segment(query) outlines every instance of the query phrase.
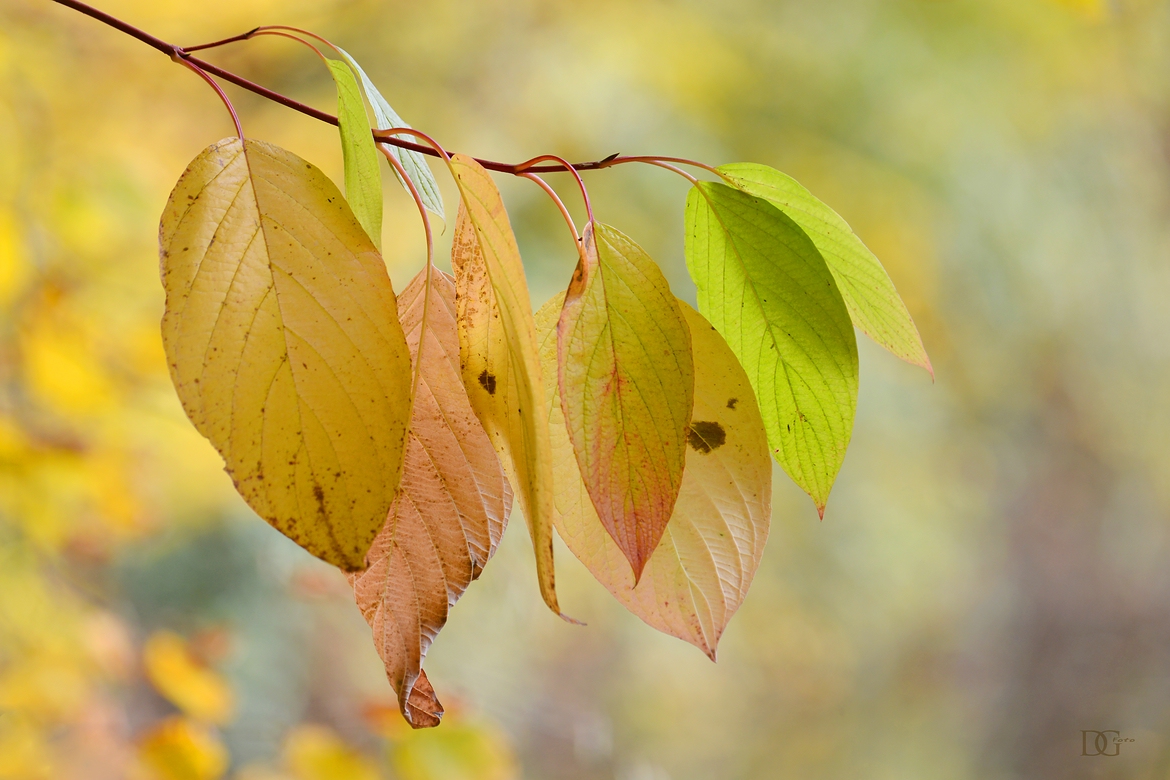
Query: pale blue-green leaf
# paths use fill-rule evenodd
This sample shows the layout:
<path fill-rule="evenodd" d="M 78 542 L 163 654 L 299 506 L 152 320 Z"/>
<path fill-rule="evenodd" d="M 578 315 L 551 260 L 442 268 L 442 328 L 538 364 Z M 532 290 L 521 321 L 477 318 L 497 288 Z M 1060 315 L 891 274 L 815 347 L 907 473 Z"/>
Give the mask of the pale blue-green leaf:
<path fill-rule="evenodd" d="M 425 207 L 441 219 L 445 220 L 443 202 L 436 180 L 424 156 L 418 152 L 387 145 L 389 151 L 401 165 L 417 189 Z M 373 110 L 377 128 L 383 130 L 405 127 L 410 127 L 393 109 L 355 59 L 344 50 L 337 48 L 338 52 L 347 60 L 357 73 L 363 88 Z M 413 141 L 414 137 L 399 135 L 395 137 Z M 395 175 L 402 181 L 396 170 Z"/>
<path fill-rule="evenodd" d="M 858 358 L 853 328 L 840 291 L 822 256 L 802 229 L 772 204 L 721 183 L 698 182 L 688 196 L 686 214 L 686 262 L 698 289 L 698 306 L 740 360 L 755 390 L 773 455 L 798 485 L 808 492 L 822 513 L 851 436 L 858 388 Z"/>
<path fill-rule="evenodd" d="M 933 375 L 933 370 L 917 329 L 906 307 L 881 263 L 839 215 L 790 176 L 768 166 L 752 163 L 737 163 L 721 166 L 718 170 L 730 184 L 749 194 L 766 199 L 781 210 L 803 229 L 823 256 L 837 283 L 854 324 L 876 342 L 903 360 L 926 369 Z"/>

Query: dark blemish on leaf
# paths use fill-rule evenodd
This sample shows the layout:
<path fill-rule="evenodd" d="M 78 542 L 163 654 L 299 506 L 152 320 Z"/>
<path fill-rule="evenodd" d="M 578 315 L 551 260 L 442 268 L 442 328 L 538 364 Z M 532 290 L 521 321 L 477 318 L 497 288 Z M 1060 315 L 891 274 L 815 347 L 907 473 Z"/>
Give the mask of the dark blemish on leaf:
<path fill-rule="evenodd" d="M 314 485 L 313 492 L 315 498 L 318 504 L 320 514 L 323 516 L 327 515 L 324 499 L 324 492 L 320 485 Z"/>
<path fill-rule="evenodd" d="M 494 395 L 496 388 L 496 377 L 485 369 L 484 369 L 478 377 L 478 380 L 481 385 L 490 395 Z"/>
<path fill-rule="evenodd" d="M 738 399 L 736 398 L 730 398 L 725 407 L 731 410 L 735 410 Z"/>
<path fill-rule="evenodd" d="M 688 443 L 696 451 L 702 454 L 706 454 L 723 445 L 726 440 L 726 432 L 720 423 L 712 421 L 698 421 L 692 423 L 687 436 Z"/>

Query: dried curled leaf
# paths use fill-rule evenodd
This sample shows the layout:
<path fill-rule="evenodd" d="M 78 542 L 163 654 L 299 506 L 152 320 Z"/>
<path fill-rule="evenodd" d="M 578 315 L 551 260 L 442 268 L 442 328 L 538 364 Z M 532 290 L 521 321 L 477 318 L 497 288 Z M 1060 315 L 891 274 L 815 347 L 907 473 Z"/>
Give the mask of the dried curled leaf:
<path fill-rule="evenodd" d="M 338 190 L 320 170 L 291 153 L 262 142 L 232 138 L 209 147 L 192 162 L 171 194 L 160 225 L 161 275 L 167 298 L 161 329 L 171 375 L 186 413 L 200 432 L 216 447 L 242 496 L 259 515 L 315 555 L 349 572 L 364 568 L 367 549 L 383 525 L 399 483 L 410 403 L 410 356 L 397 315 L 395 297 L 383 261 Z"/>
<path fill-rule="evenodd" d="M 398 296 L 399 313 L 418 376 L 401 487 L 383 528 L 370 549 L 368 569 L 351 577 L 357 603 L 373 631 L 374 643 L 399 698 L 402 714 L 414 727 L 438 726 L 443 710 L 420 667 L 432 640 L 446 622 L 448 610 L 483 569 L 499 542 L 511 507 L 512 493 L 491 442 L 472 410 L 461 380 L 454 283 L 450 278 L 429 264 Z"/>
<path fill-rule="evenodd" d="M 759 563 L 769 529 L 772 468 L 765 431 L 748 378 L 724 340 L 702 316 L 680 301 L 678 305 L 689 326 L 696 369 L 694 403 L 681 490 L 666 529 L 637 584 L 620 548 L 603 527 L 586 492 L 558 403 L 550 404 L 550 424 L 556 492 L 556 528 L 568 547 L 624 606 L 654 628 L 691 643 L 714 660 L 718 640 L 746 594 Z M 561 302 L 557 297 L 544 305 L 536 316 L 548 392 L 557 393 L 556 383 L 548 377 L 557 359 L 555 326 Z"/>
<path fill-rule="evenodd" d="M 554 583 L 552 513 L 553 502 L 546 400 L 530 300 L 521 258 L 501 197 L 488 172 L 471 157 L 453 155 L 450 165 L 462 198 L 452 247 L 452 263 L 456 278 L 459 333 L 463 379 L 472 407 L 490 436 L 517 493 L 529 527 L 535 553 L 538 580 L 544 602 L 559 615 Z"/>
<path fill-rule="evenodd" d="M 582 258 L 568 290 L 558 324 L 558 391 L 570 438 L 587 489 L 601 522 L 630 562 L 636 582 L 667 526 L 681 485 L 694 392 L 694 375 L 689 330 L 666 280 L 652 259 L 633 241 L 612 227 L 591 221 L 582 235 Z"/>

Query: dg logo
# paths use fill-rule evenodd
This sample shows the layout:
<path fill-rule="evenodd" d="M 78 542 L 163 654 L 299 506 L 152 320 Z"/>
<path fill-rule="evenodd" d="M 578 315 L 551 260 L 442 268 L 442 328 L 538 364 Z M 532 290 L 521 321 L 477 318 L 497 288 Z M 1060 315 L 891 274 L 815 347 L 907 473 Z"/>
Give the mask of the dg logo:
<path fill-rule="evenodd" d="M 1082 730 L 1082 756 L 1103 756 L 1114 757 L 1119 755 L 1120 749 L 1120 732 L 1115 730 L 1098 731 L 1092 730 Z"/>

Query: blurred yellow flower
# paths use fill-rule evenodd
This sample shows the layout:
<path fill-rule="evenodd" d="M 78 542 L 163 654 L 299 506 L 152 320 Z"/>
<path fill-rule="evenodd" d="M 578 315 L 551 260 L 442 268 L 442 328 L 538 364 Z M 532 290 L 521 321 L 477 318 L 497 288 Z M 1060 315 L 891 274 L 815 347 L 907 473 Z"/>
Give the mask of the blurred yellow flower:
<path fill-rule="evenodd" d="M 145 646 L 143 658 L 146 674 L 157 691 L 195 720 L 222 725 L 231 720 L 234 710 L 234 696 L 228 683 L 219 675 L 198 662 L 192 655 L 185 640 L 173 632 L 161 631 L 151 636 Z"/>

